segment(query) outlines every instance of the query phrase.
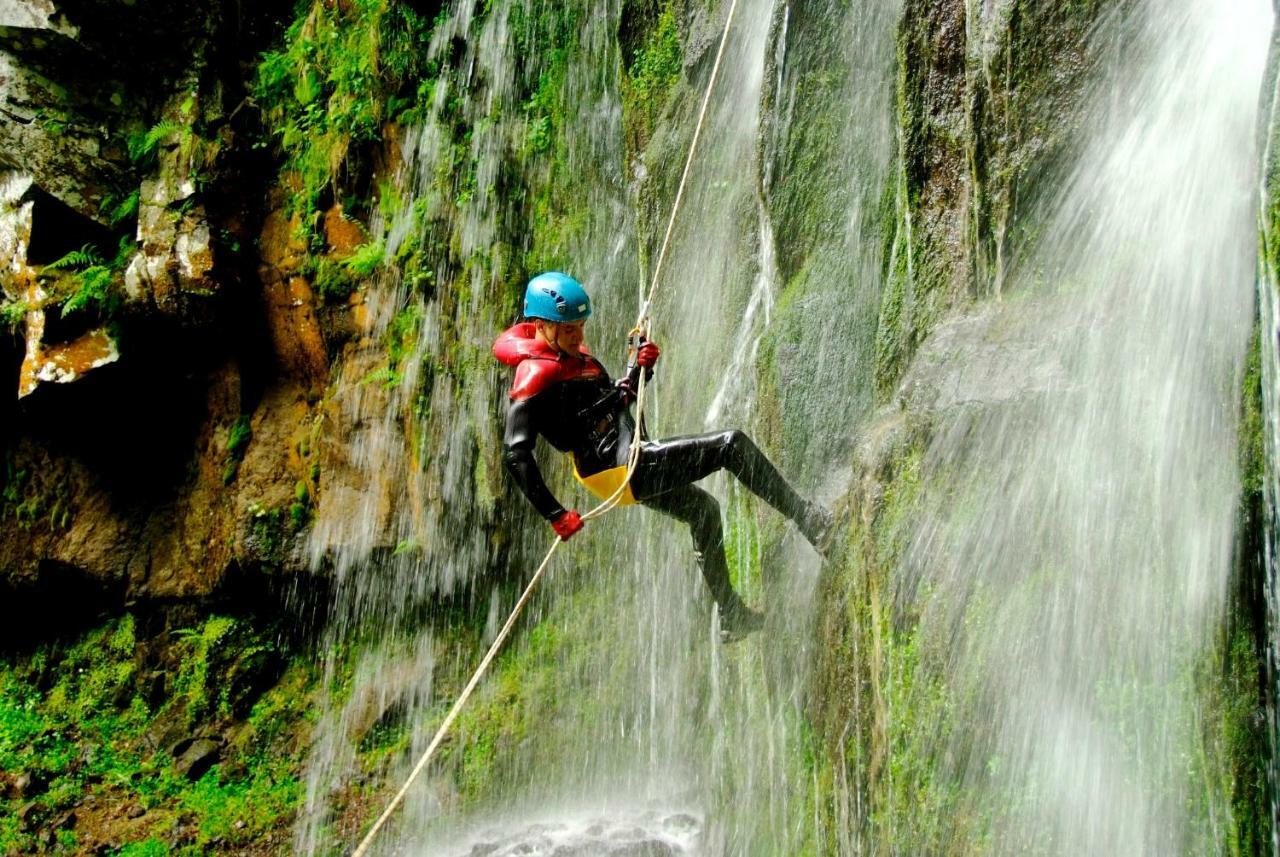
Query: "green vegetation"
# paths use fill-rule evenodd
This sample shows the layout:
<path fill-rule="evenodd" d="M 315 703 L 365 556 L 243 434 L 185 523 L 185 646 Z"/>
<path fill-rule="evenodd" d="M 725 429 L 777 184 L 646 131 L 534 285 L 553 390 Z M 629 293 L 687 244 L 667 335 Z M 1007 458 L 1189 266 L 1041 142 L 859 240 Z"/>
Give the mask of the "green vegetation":
<path fill-rule="evenodd" d="M 141 196 L 140 190 L 135 189 L 125 195 L 110 194 L 103 200 L 102 209 L 109 227 L 114 228 L 121 227 L 137 215 L 139 208 Z"/>
<path fill-rule="evenodd" d="M 158 122 L 146 130 L 137 132 L 131 135 L 127 142 L 130 160 L 140 168 L 154 167 L 157 154 L 161 143 L 176 136 L 183 145 L 192 139 L 193 132 L 190 124 L 171 119 L 166 119 Z"/>
<path fill-rule="evenodd" d="M 383 265 L 385 252 L 383 241 L 377 241 L 358 246 L 351 255 L 341 262 L 346 271 L 355 277 L 362 278 L 368 278 Z"/>
<path fill-rule="evenodd" d="M 465 805 L 479 808 L 505 799 L 495 790 L 496 783 L 511 782 L 511 774 L 528 766 L 550 773 L 568 757 L 566 744 L 576 741 L 573 730 L 549 729 L 544 725 L 555 722 L 571 695 L 565 692 L 583 677 L 611 674 L 614 687 L 603 689 L 595 704 L 578 697 L 572 704 L 588 720 L 593 706 L 628 699 L 625 671 L 603 669 L 612 655 L 599 645 L 599 628 L 608 627 L 617 605 L 599 582 L 557 592 L 554 601 L 543 606 L 549 612 L 539 621 L 532 621 L 539 608 L 531 604 L 525 631 L 515 637 L 495 661 L 485 681 L 456 721 L 451 739 L 440 750 L 440 766 L 449 771 Z M 442 720 L 483 653 L 483 616 L 456 614 L 437 622 L 435 632 L 440 651 L 452 653 L 448 670 L 438 677 L 438 704 L 424 715 L 431 730 Z"/>
<path fill-rule="evenodd" d="M 902 139 L 898 154 L 900 163 L 892 183 L 884 189 L 880 204 L 884 286 L 875 338 L 874 385 L 881 401 L 890 396 L 916 349 L 932 329 L 945 308 L 945 302 L 958 296 L 947 296 L 943 287 L 955 261 L 950 253 L 940 251 L 934 242 L 947 239 L 916 228 L 921 212 L 921 184 L 925 180 L 918 166 L 913 172 L 912 159 L 923 157 L 918 151 L 922 142 L 919 69 L 908 58 L 910 35 L 903 34 L 898 45 L 898 76 L 896 90 L 896 117 Z"/>
<path fill-rule="evenodd" d="M 241 414 L 235 420 L 229 430 L 225 448 L 229 456 L 223 470 L 222 479 L 224 485 L 228 485 L 235 480 L 241 462 L 252 438 L 251 417 L 246 414 Z"/>
<path fill-rule="evenodd" d="M 1225 794 L 1230 794 L 1232 823 L 1228 854 L 1258 854 L 1271 839 L 1275 822 L 1271 813 L 1267 766 L 1272 751 L 1260 713 L 1266 702 L 1261 687 L 1269 631 L 1264 621 L 1265 552 L 1260 541 L 1266 537 L 1266 421 L 1263 388 L 1261 325 L 1256 320 L 1242 379 L 1239 439 L 1241 545 L 1237 575 L 1242 584 L 1236 588 L 1233 623 L 1207 664 L 1221 669 L 1206 668 L 1197 676 L 1199 696 L 1206 709 L 1205 743 L 1218 749 L 1217 757 L 1226 761 L 1212 774 Z M 1264 280 L 1259 288 L 1270 288 L 1270 284 Z"/>
<path fill-rule="evenodd" d="M 1239 432 L 1239 453 L 1242 476 L 1242 494 L 1246 505 L 1253 503 L 1261 513 L 1266 466 L 1265 429 L 1260 326 L 1256 321 L 1246 357 L 1241 393 L 1241 420 Z"/>
<path fill-rule="evenodd" d="M 240 414 L 231 426 L 226 444 L 226 449 L 229 454 L 242 457 L 252 437 L 251 417 L 246 414 Z"/>
<path fill-rule="evenodd" d="M 23 300 L 7 300 L 0 304 L 0 326 L 12 332 L 16 332 L 25 322 L 25 317 L 31 310 L 31 306 Z"/>
<path fill-rule="evenodd" d="M 338 302 L 347 299 L 356 289 L 357 281 L 350 273 L 344 264 L 326 257 L 322 257 L 303 270 L 303 274 L 310 274 L 313 285 L 323 300 L 330 303 Z"/>
<path fill-rule="evenodd" d="M 254 556 L 268 569 L 281 567 L 284 563 L 286 550 L 291 541 L 310 522 L 313 511 L 311 503 L 293 502 L 287 506 L 265 507 L 255 503 L 249 506 L 249 521 Z"/>
<path fill-rule="evenodd" d="M 273 635 L 227 617 L 210 617 L 198 627 L 176 634 L 173 644 L 139 638 L 139 620 L 125 614 L 67 646 L 49 644 L 29 655 L 0 659 L 0 780 L 27 777 L 26 795 L 0 802 L 0 854 L 41 852 L 40 831 L 54 830 L 58 850 L 116 841 L 119 855 L 197 855 L 267 842 L 289 824 L 300 797 L 298 770 L 309 695 L 315 679 L 305 661 L 288 669 L 275 687 L 261 695 L 257 689 L 273 680 L 278 668 L 267 657 Z M 156 746 L 157 741 L 178 741 L 192 732 L 221 736 L 220 761 L 194 781 L 177 771 L 169 746 Z M 102 817 L 78 808 L 89 797 L 104 805 L 138 808 Z M 19 821 L 17 810 L 24 803 L 26 822 Z"/>
<path fill-rule="evenodd" d="M 314 221 L 326 193 L 335 198 L 343 195 L 335 185 L 342 175 L 360 172 L 347 164 L 360 148 L 381 142 L 384 122 L 410 120 L 422 86 L 428 91 L 436 70 L 427 64 L 428 44 L 433 24 L 405 3 L 365 0 L 337 4 L 317 1 L 303 3 L 280 48 L 261 56 L 253 95 L 271 135 L 285 158 L 285 169 L 296 177 L 297 190 L 289 200 L 289 213 L 300 215 L 304 230 L 315 240 Z"/>
<path fill-rule="evenodd" d="M 1259 682 L 1265 672 L 1255 639 L 1242 624 L 1215 651 L 1198 677 L 1200 698 L 1206 709 L 1204 742 L 1221 764 L 1206 771 L 1207 786 L 1230 796 L 1231 824 L 1225 832 L 1226 853 L 1239 856 L 1263 853 L 1270 847 L 1275 820 L 1272 816 L 1267 766 L 1271 755 Z M 1218 842 L 1206 837 L 1209 847 L 1219 847 Z"/>
<path fill-rule="evenodd" d="M 666 0 L 643 40 L 636 49 L 624 75 L 622 93 L 624 114 L 628 117 L 628 130 L 629 144 L 637 151 L 641 150 L 653 132 L 682 75 L 683 54 L 676 14 L 676 3 Z"/>
<path fill-rule="evenodd" d="M 102 262 L 96 251 L 91 245 L 84 245 L 81 249 L 70 251 L 58 259 L 45 265 L 44 270 L 50 271 L 62 269 L 73 269 L 89 267 Z"/>
<path fill-rule="evenodd" d="M 515 49 L 519 55 L 536 57 L 538 61 L 527 70 L 520 108 L 526 125 L 522 147 L 516 152 L 520 181 L 528 212 L 522 216 L 532 227 L 529 245 L 513 274 L 574 266 L 571 254 L 591 225 L 592 212 L 582 202 L 595 177 L 583 170 L 597 167 L 574 158 L 584 141 L 575 136 L 582 123 L 575 100 L 585 95 L 569 90 L 574 65 L 583 61 L 584 42 L 592 12 L 580 3 L 568 3 L 558 8 L 554 14 L 521 4 L 512 9 L 512 24 L 520 34 Z M 516 275 L 512 291 L 517 291 L 521 277 Z M 500 306 L 509 296 L 495 296 Z"/>
<path fill-rule="evenodd" d="M 72 521 L 71 492 L 65 465 L 54 465 L 42 456 L 20 455 L 11 448 L 4 451 L 3 465 L 0 469 L 0 522 L 12 519 L 19 527 L 28 530 L 40 525 L 56 530 L 66 530 Z"/>
<path fill-rule="evenodd" d="M 181 102 L 176 96 L 166 105 L 162 118 L 148 128 L 137 128 L 125 140 L 135 180 L 148 173 L 169 173 L 171 178 L 189 178 L 197 189 L 202 189 L 211 178 L 214 165 L 222 149 L 222 137 L 206 123 L 198 108 L 201 93 L 194 89 L 183 93 Z M 108 195 L 103 204 L 103 210 L 108 213 L 107 221 L 113 228 L 123 223 L 137 213 L 140 195 L 136 188 L 130 193 Z M 182 214 L 193 202 L 189 197 L 178 204 L 174 214 Z M 171 151 L 172 157 L 166 161 L 161 158 L 162 151 Z"/>
<path fill-rule="evenodd" d="M 62 316 L 86 309 L 96 312 L 102 319 L 110 319 L 116 314 L 123 300 L 122 285 L 123 272 L 136 251 L 136 243 L 131 237 L 123 236 L 113 254 L 108 260 L 99 248 L 89 244 L 72 251 L 42 267 L 39 275 L 53 293 L 47 304 L 57 305 Z"/>
<path fill-rule="evenodd" d="M 188 726 L 206 719 L 227 719 L 234 715 L 245 691 L 243 678 L 257 674 L 261 670 L 271 649 L 263 640 L 256 638 L 246 627 L 229 617 L 212 616 L 197 628 L 176 629 L 172 634 L 177 641 L 174 648 L 178 658 L 178 668 L 173 676 L 169 699 L 180 705 Z"/>

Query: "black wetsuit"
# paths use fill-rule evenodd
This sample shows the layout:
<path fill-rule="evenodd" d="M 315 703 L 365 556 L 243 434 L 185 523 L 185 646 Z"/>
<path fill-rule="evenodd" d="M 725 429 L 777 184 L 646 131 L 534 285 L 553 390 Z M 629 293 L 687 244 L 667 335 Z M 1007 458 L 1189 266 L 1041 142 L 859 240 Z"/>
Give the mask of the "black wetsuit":
<path fill-rule="evenodd" d="M 731 472 L 742 484 L 809 533 L 808 506 L 746 434 L 735 429 L 657 440 L 643 440 L 631 487 L 637 502 L 689 524 L 700 567 L 709 589 L 722 610 L 738 611 L 743 605 L 730 583 L 718 500 L 693 483 L 721 469 Z M 558 361 L 590 361 L 589 377 L 574 377 L 548 384 L 531 396 L 511 400 L 505 429 L 506 466 L 532 504 L 549 521 L 566 511 L 546 487 L 532 453 L 540 434 L 558 449 L 573 454 L 580 474 L 586 476 L 626 464 L 635 423 L 629 409 L 638 370 L 632 370 L 625 382 L 615 384 L 595 358 L 560 357 Z"/>

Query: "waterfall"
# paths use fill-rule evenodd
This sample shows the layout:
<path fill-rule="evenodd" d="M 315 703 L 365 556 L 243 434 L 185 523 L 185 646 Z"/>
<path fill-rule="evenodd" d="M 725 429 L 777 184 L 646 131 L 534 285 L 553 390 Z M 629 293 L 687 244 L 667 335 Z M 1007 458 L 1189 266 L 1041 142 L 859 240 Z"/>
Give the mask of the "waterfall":
<path fill-rule="evenodd" d="M 331 435 L 348 438 L 319 508 L 311 540 L 313 565 L 336 581 L 323 643 L 326 694 L 308 766 L 306 803 L 295 830 L 295 851 L 313 855 L 352 835 L 333 814 L 333 800 L 368 776 L 357 769 L 357 748 L 387 722 L 410 725 L 402 760 L 383 775 L 402 778 L 435 729 L 429 712 L 439 704 L 439 657 L 445 652 L 479 644 L 450 614 L 488 610 L 491 636 L 512 604 L 512 584 L 541 549 L 543 531 L 528 527 L 531 544 L 498 542 L 491 535 L 500 516 L 526 513 L 510 500 L 499 457 L 504 384 L 488 352 L 494 336 L 510 322 L 512 266 L 528 245 L 505 173 L 518 169 L 532 129 L 517 95 L 550 61 L 516 53 L 555 36 L 534 29 L 546 10 L 506 0 L 485 9 L 460 1 L 438 22 L 429 57 L 443 67 L 420 125 L 407 129 L 372 232 L 386 234 L 386 255 L 398 263 L 370 286 L 363 305 L 364 328 L 359 344 L 345 359 L 327 415 Z M 607 293 L 632 280 L 635 266 L 620 171 L 615 42 L 608 24 L 618 16 L 612 3 L 560 7 L 564 19 L 584 22 L 567 73 L 564 97 L 577 99 L 573 126 L 556 130 L 567 146 L 564 168 L 584 178 L 590 194 L 571 202 L 593 212 L 593 220 L 553 251 L 597 272 L 591 281 Z M 440 814 L 440 797 L 428 786 L 413 794 L 403 816 L 415 820 Z M 546 176 L 523 175 L 525 193 L 536 193 Z M 417 271 L 412 282 L 401 275 L 411 262 Z"/>
<path fill-rule="evenodd" d="M 873 798 L 885 832 L 903 853 L 969 851 L 1061 854 L 1222 853 L 1230 813 L 1221 756 L 1205 739 L 1218 690 L 1213 684 L 1232 568 L 1239 481 L 1237 458 L 1238 395 L 1252 319 L 1255 108 L 1273 15 L 1268 3 L 1186 2 L 1140 4 L 1105 20 L 1094 37 L 1110 41 L 1109 64 L 1087 116 L 1079 160 L 1047 208 L 1040 236 L 1011 265 L 986 342 L 1015 354 L 1008 377 L 988 386 L 1025 387 L 1024 395 L 958 390 L 919 465 L 919 501 L 912 510 L 891 598 L 902 648 L 885 666 L 888 767 Z"/>
<path fill-rule="evenodd" d="M 1266 532 L 1263 543 L 1266 577 L 1264 594 L 1267 608 L 1268 650 L 1265 655 L 1269 698 L 1269 735 L 1272 758 L 1269 773 L 1272 818 L 1280 817 L 1280 808 L 1276 801 L 1277 787 L 1280 783 L 1280 723 L 1276 709 L 1280 688 L 1280 516 L 1280 400 L 1277 396 L 1280 383 L 1280 274 L 1276 249 L 1280 236 L 1275 235 L 1274 202 L 1278 152 L 1276 148 L 1280 118 L 1277 107 L 1280 90 L 1277 86 L 1277 41 L 1273 31 L 1270 62 L 1262 95 L 1264 107 L 1262 129 L 1267 141 L 1261 161 L 1263 176 L 1260 184 L 1259 217 L 1262 235 L 1259 284 L 1260 320 L 1259 338 L 1263 411 L 1264 459 L 1262 491 L 1266 516 Z M 1272 854 L 1280 854 L 1280 830 L 1272 829 Z"/>
<path fill-rule="evenodd" d="M 1019 235 L 973 265 L 989 306 L 959 306 L 885 408 L 917 407 L 933 371 L 960 380 L 909 417 L 928 423 L 928 445 L 901 463 L 886 497 L 891 527 L 873 537 L 895 547 L 881 591 L 824 595 L 868 625 L 868 650 L 828 652 L 814 618 L 830 573 L 774 512 L 721 476 L 706 482 L 722 503 L 736 587 L 770 616 L 765 634 L 722 647 L 684 526 L 643 508 L 615 511 L 564 546 L 514 639 L 441 755 L 384 835 L 380 854 L 601 853 L 607 842 L 678 855 L 841 853 L 1218 853 L 1230 820 L 1222 753 L 1204 744 L 1235 541 L 1237 398 L 1252 317 L 1253 122 L 1272 14 L 1265 0 L 1138 0 L 1103 18 L 1091 37 L 1104 60 L 1064 168 Z M 621 370 L 626 332 L 667 214 L 727 4 L 689 10 L 678 96 L 627 165 L 619 1 L 452 3 L 429 48 L 442 70 L 419 124 L 405 131 L 375 231 L 397 264 L 367 290 L 362 339 L 345 357 L 325 419 L 347 443 L 323 489 L 311 543 L 313 565 L 335 583 L 322 649 L 328 695 L 319 715 L 294 849 L 312 855 L 354 838 L 359 821 L 335 814 L 402 781 L 551 537 L 502 473 L 500 435 L 507 378 L 487 354 L 492 338 L 513 319 L 525 269 L 562 267 L 585 281 L 597 305 L 587 341 L 613 372 Z M 914 274 L 903 131 L 894 117 L 901 1 L 742 0 L 656 305 L 652 335 L 664 350 L 647 419 L 656 437 L 733 426 L 752 432 L 803 493 L 828 501 L 851 488 L 854 452 L 874 414 L 877 334 L 888 278 Z M 815 696 L 855 695 L 839 746 L 862 754 L 826 769 L 809 717 Z M 1014 4 L 966 4 L 965 26 L 975 75 L 997 60 L 994 36 Z M 866 686 L 815 687 L 814 662 L 825 656 L 871 663 Z M 589 508 L 557 455 L 540 456 L 552 488 L 568 504 Z M 380 769 L 361 769 L 362 748 L 386 740 Z M 557 98 L 554 124 L 537 118 L 543 98 Z"/>

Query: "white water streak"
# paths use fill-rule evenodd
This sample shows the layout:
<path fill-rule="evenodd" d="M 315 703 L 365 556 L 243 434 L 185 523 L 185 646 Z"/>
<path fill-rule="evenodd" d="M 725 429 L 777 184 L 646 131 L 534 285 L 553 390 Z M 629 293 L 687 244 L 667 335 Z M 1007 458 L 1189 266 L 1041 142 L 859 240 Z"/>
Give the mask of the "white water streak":
<path fill-rule="evenodd" d="M 1119 40 L 1118 62 L 1087 119 L 1088 141 L 1076 170 L 1065 184 L 1029 263 L 1011 273 L 1014 293 L 1046 281 L 1056 297 L 1007 307 L 1005 330 L 1042 331 L 1033 364 L 1053 362 L 1065 371 L 1050 394 L 1011 405 L 965 408 L 945 421 L 925 463 L 930 498 L 909 544 L 898 599 L 918 615 L 922 664 L 914 670 L 915 695 L 887 717 L 909 725 L 944 679 L 951 707 L 911 738 L 910 756 L 931 761 L 931 782 L 964 784 L 960 795 L 932 794 L 930 821 L 900 835 L 954 846 L 973 833 L 937 820 L 936 813 L 986 814 L 990 852 L 1063 854 L 1216 853 L 1224 847 L 1228 797 L 1213 785 L 1221 759 L 1201 748 L 1205 689 L 1197 684 L 1198 667 L 1213 653 L 1226 604 L 1239 488 L 1236 459 L 1238 392 L 1252 315 L 1254 118 L 1272 12 L 1265 1 L 1188 0 L 1145 4 L 1102 36 Z"/>

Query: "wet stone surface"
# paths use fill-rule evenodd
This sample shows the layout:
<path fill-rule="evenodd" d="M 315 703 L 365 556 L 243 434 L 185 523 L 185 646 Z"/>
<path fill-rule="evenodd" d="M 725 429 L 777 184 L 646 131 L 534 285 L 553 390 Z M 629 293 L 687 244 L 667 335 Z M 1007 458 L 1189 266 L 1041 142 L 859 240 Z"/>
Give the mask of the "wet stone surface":
<path fill-rule="evenodd" d="M 452 852 L 457 857 L 682 857 L 694 857 L 700 853 L 701 821 L 689 813 L 655 811 L 627 817 L 585 816 L 571 820 L 531 824 L 521 828 L 514 824 L 507 828 L 487 830 Z"/>

